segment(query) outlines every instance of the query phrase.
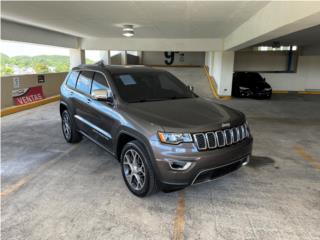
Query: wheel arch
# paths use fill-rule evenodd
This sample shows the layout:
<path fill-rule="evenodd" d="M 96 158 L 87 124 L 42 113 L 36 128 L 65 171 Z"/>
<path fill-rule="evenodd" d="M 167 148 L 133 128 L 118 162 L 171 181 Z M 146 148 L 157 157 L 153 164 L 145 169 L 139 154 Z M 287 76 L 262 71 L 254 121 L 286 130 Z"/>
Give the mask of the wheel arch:
<path fill-rule="evenodd" d="M 60 102 L 59 110 L 60 112 L 60 116 L 61 116 L 63 111 L 66 110 L 68 110 L 68 107 L 66 103 L 64 102 Z"/>
<path fill-rule="evenodd" d="M 131 129 L 127 128 L 123 129 L 121 129 L 117 135 L 116 141 L 115 142 L 114 151 L 116 158 L 120 161 L 121 152 L 126 143 L 135 140 L 139 141 L 144 147 L 151 159 L 150 160 L 152 167 L 154 164 L 154 160 L 153 162 L 154 157 L 152 149 L 148 140 L 145 136 Z"/>

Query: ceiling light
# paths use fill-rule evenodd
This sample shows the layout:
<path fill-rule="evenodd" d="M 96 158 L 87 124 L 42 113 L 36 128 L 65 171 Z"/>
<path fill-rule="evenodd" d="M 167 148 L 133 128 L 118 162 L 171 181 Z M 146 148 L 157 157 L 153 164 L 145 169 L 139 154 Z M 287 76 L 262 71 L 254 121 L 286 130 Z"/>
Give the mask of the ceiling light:
<path fill-rule="evenodd" d="M 126 37 L 130 37 L 134 36 L 134 32 L 132 31 L 126 31 L 128 32 L 123 32 L 123 34 L 122 35 Z"/>
<path fill-rule="evenodd" d="M 123 33 L 122 35 L 126 37 L 130 37 L 134 36 L 134 34 L 133 25 L 124 25 L 123 28 Z"/>
<path fill-rule="evenodd" d="M 133 25 L 124 25 L 123 27 L 123 31 L 133 31 Z"/>

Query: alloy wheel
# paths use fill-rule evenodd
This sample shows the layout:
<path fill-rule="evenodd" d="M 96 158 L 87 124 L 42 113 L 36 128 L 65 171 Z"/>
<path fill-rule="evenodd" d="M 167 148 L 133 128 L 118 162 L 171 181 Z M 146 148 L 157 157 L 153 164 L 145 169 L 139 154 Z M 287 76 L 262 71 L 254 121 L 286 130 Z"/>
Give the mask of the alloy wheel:
<path fill-rule="evenodd" d="M 144 187 L 146 179 L 145 166 L 143 162 L 142 158 L 139 153 L 135 150 L 134 149 L 130 149 L 128 150 L 127 150 L 124 156 L 123 163 L 123 170 L 127 181 L 131 188 L 138 191 L 142 189 Z"/>
<path fill-rule="evenodd" d="M 64 111 L 66 112 L 63 112 L 62 121 L 62 127 L 64 135 L 66 138 L 66 139 L 70 140 L 71 138 L 71 123 L 70 118 L 68 112 Z"/>

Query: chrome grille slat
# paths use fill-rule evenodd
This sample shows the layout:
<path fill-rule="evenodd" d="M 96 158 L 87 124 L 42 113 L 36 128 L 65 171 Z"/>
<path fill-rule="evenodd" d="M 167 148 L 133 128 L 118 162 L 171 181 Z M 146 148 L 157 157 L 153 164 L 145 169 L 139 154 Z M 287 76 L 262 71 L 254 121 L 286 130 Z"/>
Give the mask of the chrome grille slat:
<path fill-rule="evenodd" d="M 241 141 L 240 140 L 240 132 L 239 127 L 236 127 L 237 135 L 237 142 Z"/>
<path fill-rule="evenodd" d="M 215 132 L 218 144 L 218 147 L 224 147 L 225 145 L 225 136 L 223 131 L 217 131 Z"/>
<path fill-rule="evenodd" d="M 245 137 L 245 132 L 244 127 L 242 124 L 240 128 L 241 128 L 241 139 L 242 141 Z"/>
<path fill-rule="evenodd" d="M 226 140 L 225 141 L 227 145 L 231 145 L 232 143 L 232 134 L 230 129 L 227 129 L 223 132 L 225 132 Z"/>
<path fill-rule="evenodd" d="M 196 143 L 199 150 L 203 150 L 207 149 L 207 142 L 204 134 L 202 133 L 196 133 L 198 134 L 194 134 L 194 138 Z"/>
<path fill-rule="evenodd" d="M 227 129 L 210 132 L 201 133 L 197 133 L 193 134 L 193 137 L 198 150 L 211 150 L 219 147 L 219 148 L 232 145 L 237 143 L 250 136 L 250 132 L 246 123 L 239 126 Z"/>
<path fill-rule="evenodd" d="M 209 132 L 205 134 L 207 135 L 206 136 L 208 147 L 209 149 L 213 149 L 217 147 L 217 141 L 216 136 L 214 132 Z"/>

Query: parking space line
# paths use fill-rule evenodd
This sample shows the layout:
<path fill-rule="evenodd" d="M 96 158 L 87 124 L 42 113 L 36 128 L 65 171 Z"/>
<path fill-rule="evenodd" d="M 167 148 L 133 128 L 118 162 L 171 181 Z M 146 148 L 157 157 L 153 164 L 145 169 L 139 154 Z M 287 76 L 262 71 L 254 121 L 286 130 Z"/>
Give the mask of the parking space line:
<path fill-rule="evenodd" d="M 56 157 L 48 161 L 44 164 L 42 165 L 33 172 L 30 174 L 22 178 L 12 185 L 10 186 L 2 192 L 0 194 L 1 197 L 4 197 L 18 190 L 24 185 L 30 181 L 39 174 L 53 165 L 63 157 L 65 156 L 74 150 L 80 145 L 78 143 Z"/>
<path fill-rule="evenodd" d="M 304 160 L 308 161 L 312 166 L 318 170 L 320 170 L 320 162 L 315 159 L 309 154 L 308 154 L 302 146 L 296 145 L 293 147 L 297 154 L 301 156 Z"/>
<path fill-rule="evenodd" d="M 176 209 L 176 213 L 174 223 L 173 236 L 173 240 L 180 240 L 184 239 L 184 228 L 185 220 L 184 222 L 185 203 L 185 194 L 184 190 L 179 191 L 179 195 Z"/>

